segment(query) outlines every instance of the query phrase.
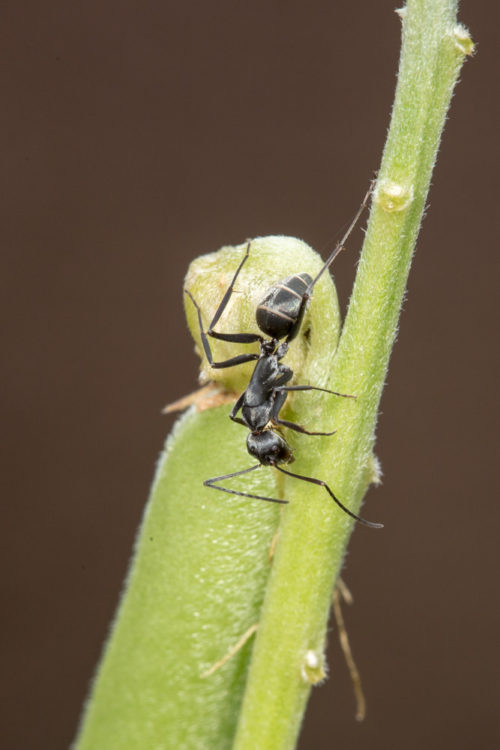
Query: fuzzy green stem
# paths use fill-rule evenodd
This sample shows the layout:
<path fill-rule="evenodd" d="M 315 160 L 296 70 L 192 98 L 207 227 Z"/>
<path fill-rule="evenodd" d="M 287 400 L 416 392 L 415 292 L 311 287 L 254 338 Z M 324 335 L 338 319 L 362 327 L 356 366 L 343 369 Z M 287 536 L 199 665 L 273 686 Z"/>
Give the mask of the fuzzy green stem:
<path fill-rule="evenodd" d="M 395 103 L 359 269 L 340 344 L 332 364 L 329 387 L 357 395 L 357 402 L 339 398 L 334 411 L 339 431 L 332 456 L 331 451 L 303 458 L 295 464 L 297 472 L 323 478 L 354 511 L 358 511 L 367 483 L 377 412 L 409 269 L 447 110 L 464 55 L 473 51 L 466 29 L 457 26 L 455 0 L 410 0 L 401 12 L 403 24 L 402 49 Z M 311 685 L 321 678 L 325 634 L 333 587 L 353 525 L 329 501 L 320 487 L 305 500 L 302 484 L 293 480 L 285 483 L 285 491 L 291 502 L 285 512 L 275 559 L 264 602 L 237 733 L 233 750 L 284 750 L 294 747 Z M 299 422 L 304 407 L 295 409 Z"/>

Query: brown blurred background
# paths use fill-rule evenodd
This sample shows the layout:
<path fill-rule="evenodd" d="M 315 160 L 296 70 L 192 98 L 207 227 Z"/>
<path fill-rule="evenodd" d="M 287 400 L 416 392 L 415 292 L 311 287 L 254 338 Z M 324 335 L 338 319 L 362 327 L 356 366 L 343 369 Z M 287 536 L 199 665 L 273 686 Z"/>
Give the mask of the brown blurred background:
<path fill-rule="evenodd" d="M 4 305 L 2 406 L 4 411 L 2 561 L 2 748 L 30 750 L 67 748 L 116 603 L 158 453 L 172 421 L 160 415 L 161 406 L 196 387 L 197 364 L 183 319 L 181 292 L 184 272 L 194 255 L 269 232 L 297 235 L 322 252 L 353 213 L 380 158 L 392 101 L 401 34 L 393 0 L 353 2 L 274 0 L 197 2 L 49 2 L 9 3 L 2 31 L 3 158 L 1 299 Z M 498 158 L 497 6 L 477 0 L 462 3 L 461 17 L 478 44 L 478 54 L 465 65 L 444 137 L 382 405 L 377 450 L 384 469 L 384 484 L 369 495 L 367 516 L 386 522 L 383 533 L 356 530 L 343 574 L 356 599 L 345 616 L 369 704 L 365 724 L 356 724 L 350 681 L 331 625 L 328 683 L 313 692 L 300 749 L 489 748 L 500 742 L 498 700 L 500 611 L 497 603 L 498 513 L 495 409 L 498 405 L 497 310 Z M 361 240 L 360 231 L 334 268 L 342 300 L 346 304 Z"/>

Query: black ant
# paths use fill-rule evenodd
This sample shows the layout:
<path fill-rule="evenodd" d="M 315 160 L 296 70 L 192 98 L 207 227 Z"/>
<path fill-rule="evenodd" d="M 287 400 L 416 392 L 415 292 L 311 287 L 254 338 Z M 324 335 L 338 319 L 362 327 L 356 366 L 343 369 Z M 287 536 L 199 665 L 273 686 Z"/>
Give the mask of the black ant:
<path fill-rule="evenodd" d="M 229 301 L 239 274 L 249 256 L 252 240 L 248 241 L 245 253 L 222 299 L 206 332 L 204 330 L 200 307 L 188 289 L 184 290 L 196 307 L 203 347 L 211 367 L 219 369 L 232 367 L 251 361 L 258 360 L 246 389 L 237 400 L 229 416 L 234 421 L 248 428 L 250 432 L 247 437 L 247 451 L 260 462 L 247 469 L 205 480 L 205 486 L 232 494 L 286 505 L 288 501 L 239 491 L 220 486 L 216 483 L 256 470 L 261 465 L 268 465 L 289 476 L 324 487 L 336 504 L 352 518 L 371 528 L 382 528 L 382 524 L 370 522 L 356 515 L 340 502 L 327 484 L 322 480 L 293 473 L 281 467 L 295 460 L 291 448 L 276 428 L 285 427 L 306 435 L 331 435 L 335 432 L 312 432 L 297 424 L 280 418 L 280 412 L 285 403 L 288 392 L 316 390 L 348 398 L 352 396 L 309 385 L 285 385 L 293 378 L 293 370 L 280 362 L 288 352 L 289 344 L 296 336 L 300 329 L 308 302 L 318 281 L 340 252 L 367 204 L 373 189 L 373 181 L 362 203 L 344 236 L 334 249 L 314 279 L 306 273 L 298 273 L 272 286 L 256 309 L 256 318 L 259 329 L 270 338 L 255 333 L 221 333 L 214 330 Z M 208 337 L 227 342 L 246 344 L 260 342 L 260 353 L 241 354 L 220 362 L 214 362 Z M 236 416 L 241 409 L 241 417 Z"/>

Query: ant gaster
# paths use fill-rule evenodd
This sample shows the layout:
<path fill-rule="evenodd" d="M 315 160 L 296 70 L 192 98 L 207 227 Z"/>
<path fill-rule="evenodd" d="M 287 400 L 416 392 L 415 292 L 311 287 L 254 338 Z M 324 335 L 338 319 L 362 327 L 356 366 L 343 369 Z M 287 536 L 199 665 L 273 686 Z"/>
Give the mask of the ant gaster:
<path fill-rule="evenodd" d="M 205 480 L 204 485 L 231 494 L 283 504 L 289 501 L 239 491 L 221 486 L 217 483 L 255 470 L 261 465 L 268 465 L 289 476 L 324 487 L 335 503 L 349 516 L 367 526 L 380 529 L 382 524 L 370 522 L 358 516 L 341 503 L 327 484 L 322 480 L 297 474 L 283 468 L 281 464 L 288 464 L 294 461 L 292 449 L 276 428 L 285 427 L 306 435 L 331 435 L 335 432 L 312 432 L 297 424 L 280 418 L 280 413 L 285 403 L 288 392 L 316 390 L 348 398 L 352 396 L 309 385 L 287 385 L 294 375 L 291 368 L 282 363 L 291 342 L 299 332 L 307 305 L 317 282 L 340 252 L 367 204 L 373 189 L 373 181 L 354 218 L 341 241 L 335 248 L 313 280 L 307 273 L 299 273 L 279 282 L 269 289 L 256 310 L 256 318 L 259 329 L 270 338 L 255 333 L 221 333 L 214 330 L 230 299 L 238 276 L 249 256 L 251 245 L 251 239 L 247 244 L 245 253 L 206 331 L 204 329 L 200 307 L 189 290 L 185 290 L 196 308 L 203 347 L 210 366 L 217 369 L 228 368 L 244 363 L 258 360 L 246 389 L 237 400 L 229 416 L 234 421 L 248 428 L 247 451 L 260 462 L 247 469 Z M 214 361 L 208 337 L 227 342 L 246 344 L 258 342 L 260 346 L 260 353 L 241 354 L 220 362 Z"/>

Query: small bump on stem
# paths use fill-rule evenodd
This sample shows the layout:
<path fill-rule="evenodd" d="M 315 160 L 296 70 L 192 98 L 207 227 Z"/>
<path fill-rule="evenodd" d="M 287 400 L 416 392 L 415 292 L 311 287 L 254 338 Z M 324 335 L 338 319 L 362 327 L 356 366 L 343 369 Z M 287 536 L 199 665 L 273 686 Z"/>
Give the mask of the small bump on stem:
<path fill-rule="evenodd" d="M 319 654 L 310 648 L 305 655 L 301 670 L 302 677 L 305 682 L 315 685 L 323 681 L 326 677 L 326 672 L 323 654 Z"/>
<path fill-rule="evenodd" d="M 377 185 L 374 198 L 377 204 L 379 204 L 384 211 L 389 212 L 400 212 L 406 210 L 412 202 L 414 197 L 413 185 L 407 185 L 393 181 L 389 179 L 382 179 Z"/>
<path fill-rule="evenodd" d="M 372 453 L 369 458 L 367 463 L 367 467 L 368 477 L 369 484 L 378 485 L 382 484 L 382 468 L 379 460 L 377 456 Z"/>
<path fill-rule="evenodd" d="M 455 45 L 464 55 L 469 56 L 475 53 L 475 45 L 467 28 L 463 24 L 458 24 L 453 28 L 452 37 Z"/>

